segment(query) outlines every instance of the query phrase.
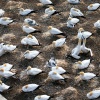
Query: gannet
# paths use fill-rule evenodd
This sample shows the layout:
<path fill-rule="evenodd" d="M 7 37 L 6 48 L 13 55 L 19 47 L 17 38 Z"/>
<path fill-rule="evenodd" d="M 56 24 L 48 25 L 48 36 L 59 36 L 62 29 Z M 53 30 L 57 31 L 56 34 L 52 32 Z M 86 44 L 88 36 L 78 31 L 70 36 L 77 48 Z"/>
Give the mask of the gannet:
<path fill-rule="evenodd" d="M 95 28 L 99 28 L 100 30 L 100 20 L 99 20 L 95 22 L 94 25 Z"/>
<path fill-rule="evenodd" d="M 34 100 L 49 100 L 50 98 L 50 96 L 46 95 L 39 95 L 35 97 Z"/>
<path fill-rule="evenodd" d="M 72 4 L 76 4 L 80 3 L 80 0 L 67 0 L 68 2 Z"/>
<path fill-rule="evenodd" d="M 44 5 L 49 5 L 54 4 L 49 0 L 38 0 Z"/>

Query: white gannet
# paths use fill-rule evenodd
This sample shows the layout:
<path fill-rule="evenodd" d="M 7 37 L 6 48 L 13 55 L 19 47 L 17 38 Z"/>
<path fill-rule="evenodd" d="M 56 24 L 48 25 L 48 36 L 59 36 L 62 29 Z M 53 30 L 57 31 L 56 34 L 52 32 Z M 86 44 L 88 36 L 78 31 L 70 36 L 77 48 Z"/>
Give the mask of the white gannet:
<path fill-rule="evenodd" d="M 36 31 L 36 29 L 28 25 L 23 25 L 22 28 L 22 30 L 28 34 Z"/>
<path fill-rule="evenodd" d="M 61 67 L 55 66 L 57 67 L 52 67 L 51 70 L 57 72 L 59 74 L 63 74 L 67 71 Z"/>
<path fill-rule="evenodd" d="M 76 4 L 80 3 L 80 0 L 67 0 L 68 2 L 72 4 Z"/>
<path fill-rule="evenodd" d="M 64 80 L 64 78 L 59 74 L 55 71 L 50 71 L 49 74 L 48 74 L 51 79 L 56 80 Z"/>
<path fill-rule="evenodd" d="M 44 5 L 49 5 L 54 4 L 49 0 L 38 0 Z"/>
<path fill-rule="evenodd" d="M 88 73 L 81 72 L 79 73 L 82 80 L 87 80 L 87 81 L 95 77 L 96 75 L 94 73 L 86 72 Z"/>
<path fill-rule="evenodd" d="M 84 15 L 80 10 L 75 8 L 71 8 L 70 11 L 70 17 L 76 17 L 80 16 L 83 17 Z"/>
<path fill-rule="evenodd" d="M 50 34 L 54 35 L 58 35 L 64 33 L 58 29 L 51 26 L 49 26 L 48 29 L 50 33 Z"/>
<path fill-rule="evenodd" d="M 23 86 L 22 89 L 23 92 L 31 92 L 37 89 L 39 86 L 38 84 L 30 84 Z"/>
<path fill-rule="evenodd" d="M 91 36 L 93 34 L 90 32 L 86 31 L 82 28 L 79 28 L 77 37 L 80 39 L 85 39 Z"/>
<path fill-rule="evenodd" d="M 89 11 L 90 9 L 91 11 L 96 10 L 100 7 L 100 3 L 93 3 L 95 4 L 91 4 L 87 7 Z"/>
<path fill-rule="evenodd" d="M 33 9 L 26 9 L 20 8 L 19 10 L 19 14 L 22 15 L 27 15 L 34 11 Z"/>
<path fill-rule="evenodd" d="M 9 71 L 13 66 L 14 65 L 7 63 L 2 64 L 4 65 L 0 65 L 0 70 L 2 67 L 5 71 Z"/>
<path fill-rule="evenodd" d="M 100 20 L 98 20 L 98 21 L 94 23 L 94 26 L 95 28 L 99 28 L 100 30 Z"/>
<path fill-rule="evenodd" d="M 24 24 L 25 23 L 31 26 L 37 26 L 38 25 L 36 21 L 31 19 L 32 18 L 27 18 L 24 20 Z"/>
<path fill-rule="evenodd" d="M 59 39 L 55 40 L 57 41 L 53 41 L 54 48 L 55 47 L 61 47 L 65 42 L 66 44 L 66 38 L 61 38 Z"/>
<path fill-rule="evenodd" d="M 0 92 L 2 92 L 9 89 L 11 87 L 9 86 L 4 83 L 2 83 L 1 79 L 0 81 Z"/>
<path fill-rule="evenodd" d="M 3 16 L 5 12 L 3 9 L 0 9 L 0 16 Z"/>
<path fill-rule="evenodd" d="M 21 40 L 21 44 L 26 45 L 39 45 L 39 43 L 35 36 L 32 36 L 30 33 L 29 35 Z"/>
<path fill-rule="evenodd" d="M 10 71 L 4 70 L 2 67 L 0 70 L 0 75 L 5 78 L 8 78 L 16 74 L 17 73 L 14 73 Z"/>
<path fill-rule="evenodd" d="M 5 52 L 3 48 L 4 44 L 5 43 L 1 43 L 0 46 L 0 55 L 1 57 L 4 53 L 5 55 Z"/>
<path fill-rule="evenodd" d="M 54 57 L 52 57 L 46 62 L 46 66 L 49 67 L 54 67 L 58 64 L 57 63 Z"/>
<path fill-rule="evenodd" d="M 72 57 L 76 59 L 80 59 L 80 56 L 79 55 L 81 51 L 81 39 L 79 39 L 78 44 L 72 51 L 71 54 Z"/>
<path fill-rule="evenodd" d="M 8 17 L 1 17 L 0 20 L 0 24 L 3 25 L 8 25 L 14 21 L 10 18 Z"/>
<path fill-rule="evenodd" d="M 50 98 L 50 96 L 46 95 L 39 95 L 35 97 L 34 100 L 49 100 Z"/>
<path fill-rule="evenodd" d="M 69 17 L 67 23 L 67 27 L 74 28 L 75 24 L 76 24 L 80 21 L 78 20 L 80 19 L 74 18 Z"/>
<path fill-rule="evenodd" d="M 7 44 L 8 45 L 4 45 L 3 48 L 5 51 L 6 52 L 10 52 L 16 49 L 16 46 L 15 45 L 11 45 Z"/>
<path fill-rule="evenodd" d="M 81 50 L 83 53 L 87 53 L 90 52 L 90 55 L 93 56 L 92 50 L 91 49 L 86 47 L 85 45 L 86 43 L 86 39 L 83 39 L 83 44 L 81 46 Z"/>
<path fill-rule="evenodd" d="M 34 75 L 34 76 L 39 74 L 43 71 L 42 70 L 37 68 L 33 68 L 30 66 L 28 66 L 27 69 L 27 75 Z"/>
<path fill-rule="evenodd" d="M 90 99 L 95 99 L 99 97 L 100 97 L 100 90 L 94 90 L 88 93 L 87 94 L 87 98 Z"/>
<path fill-rule="evenodd" d="M 56 12 L 56 9 L 55 11 L 53 7 L 50 7 L 45 9 L 45 14 L 49 16 L 50 16 Z"/>
<path fill-rule="evenodd" d="M 40 52 L 36 50 L 31 50 L 33 51 L 26 50 L 28 51 L 24 52 L 24 57 L 27 59 L 32 59 L 38 56 Z"/>
<path fill-rule="evenodd" d="M 90 63 L 90 59 L 85 60 L 76 62 L 75 63 L 75 67 L 79 69 L 84 69 L 88 67 Z"/>

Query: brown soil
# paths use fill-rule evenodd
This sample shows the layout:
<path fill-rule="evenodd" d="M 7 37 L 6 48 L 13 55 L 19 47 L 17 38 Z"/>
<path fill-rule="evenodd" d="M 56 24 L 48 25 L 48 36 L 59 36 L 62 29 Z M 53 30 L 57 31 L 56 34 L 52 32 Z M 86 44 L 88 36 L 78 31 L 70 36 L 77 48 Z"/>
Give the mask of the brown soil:
<path fill-rule="evenodd" d="M 91 63 L 96 67 L 92 70 L 86 69 L 84 70 L 85 72 L 90 71 L 96 74 L 100 75 L 100 69 L 99 65 L 100 61 L 100 30 L 95 31 L 93 28 L 93 23 L 100 19 L 100 12 L 99 8 L 97 11 L 90 12 L 87 10 L 87 6 L 92 3 L 99 2 L 100 4 L 100 0 L 83 0 L 85 4 L 74 5 L 68 4 L 66 0 L 52 0 L 53 3 L 54 1 L 55 6 L 54 6 L 56 10 L 61 11 L 61 15 L 54 15 L 49 19 L 46 21 L 41 19 L 41 17 L 44 13 L 44 11 L 46 7 L 37 6 L 40 0 L 0 0 L 0 8 L 4 9 L 6 12 L 4 16 L 10 17 L 15 20 L 15 22 L 6 27 L 0 25 L 0 35 L 1 39 L 5 34 L 11 34 L 15 35 L 16 39 L 7 39 L 5 38 L 2 42 L 6 43 L 10 43 L 14 45 L 17 45 L 17 49 L 12 53 L 8 53 L 0 57 L 0 64 L 7 63 L 13 64 L 14 68 L 18 70 L 17 76 L 19 77 L 20 72 L 25 69 L 28 65 L 30 65 L 34 67 L 37 67 L 46 71 L 47 73 L 42 74 L 35 77 L 29 77 L 25 80 L 21 81 L 13 79 L 7 79 L 5 83 L 11 86 L 13 86 L 13 88 L 7 92 L 1 94 L 9 100 L 34 100 L 34 97 L 38 95 L 44 94 L 51 95 L 56 94 L 54 93 L 59 92 L 64 89 L 69 87 L 69 86 L 73 87 L 77 89 L 79 95 L 77 100 L 87 100 L 86 93 L 96 88 L 100 87 L 100 83 L 99 83 L 95 86 L 90 86 L 90 85 L 92 81 L 87 82 L 81 81 L 80 85 L 75 83 L 74 80 L 75 76 L 77 76 L 80 70 L 74 71 L 76 70 L 73 71 L 72 67 L 74 62 L 78 61 L 69 57 L 67 59 L 65 56 L 70 53 L 73 48 L 77 45 L 77 41 L 78 41 L 76 37 L 78 29 L 82 27 L 86 30 L 92 32 L 93 34 L 87 41 L 87 47 L 90 47 L 92 50 L 94 55 Z M 32 93 L 20 93 L 19 91 L 23 85 L 25 85 L 31 83 L 42 84 L 47 77 L 48 73 L 44 67 L 45 64 L 48 59 L 50 59 L 50 55 L 53 53 L 55 58 L 59 60 L 63 63 L 59 63 L 59 66 L 61 66 L 69 72 L 69 74 L 67 74 L 69 77 L 68 81 L 64 84 L 53 84 L 52 81 L 49 82 L 42 86 L 42 90 L 36 91 Z M 27 49 L 26 47 L 22 46 L 20 42 L 23 37 L 27 35 L 27 34 L 22 31 L 21 26 L 22 25 L 25 18 L 26 18 L 29 17 L 36 20 L 39 25 L 41 26 L 37 27 L 43 32 L 41 33 L 33 33 L 34 36 L 41 42 L 42 46 L 38 47 L 29 47 L 29 50 L 41 50 L 42 52 L 39 56 L 32 60 L 25 60 L 22 55 Z M 56 36 L 52 37 L 47 37 L 43 36 L 43 33 L 47 31 L 47 26 L 51 25 L 59 29 L 67 34 L 67 36 L 66 45 L 59 49 L 54 49 L 54 48 L 46 50 L 42 48 L 44 48 L 49 45 L 55 40 L 60 38 Z M 75 7 L 79 9 L 85 14 L 86 18 L 80 18 L 79 17 L 80 21 L 73 29 L 68 28 L 64 25 L 63 25 L 67 20 L 69 13 L 71 7 Z M 18 15 L 18 6 L 25 8 L 32 8 L 38 10 L 38 12 L 34 14 L 30 14 L 27 16 L 22 16 Z M 90 55 L 88 54 L 86 55 L 82 55 L 80 60 L 89 59 Z M 100 82 L 100 77 L 96 80 Z M 69 98 L 66 100 L 70 100 Z M 95 99 L 98 100 L 100 99 Z"/>

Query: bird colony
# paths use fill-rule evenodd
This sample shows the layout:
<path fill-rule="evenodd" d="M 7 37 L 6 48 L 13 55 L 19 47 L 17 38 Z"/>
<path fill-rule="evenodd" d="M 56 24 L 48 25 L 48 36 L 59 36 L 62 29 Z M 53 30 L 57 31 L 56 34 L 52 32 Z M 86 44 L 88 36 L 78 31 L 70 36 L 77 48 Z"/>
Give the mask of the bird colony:
<path fill-rule="evenodd" d="M 99 49 L 98 45 L 93 44 L 96 40 L 92 42 L 96 34 L 98 34 L 96 38 L 99 37 L 100 42 L 100 38 L 98 32 L 100 33 L 100 19 L 96 18 L 100 18 L 100 0 L 35 0 L 24 0 L 4 0 L 0 0 L 5 3 L 5 8 L 0 7 L 0 80 L 0 93 L 4 95 L 8 100 L 65 100 L 65 99 L 61 98 L 60 99 L 56 99 L 57 97 L 55 92 L 62 90 L 71 86 L 78 92 L 76 99 L 70 99 L 70 97 L 66 95 L 66 99 L 67 100 L 82 100 L 95 99 L 99 100 L 100 95 L 100 70 L 99 65 L 97 61 L 97 65 L 94 66 L 95 56 L 100 56 L 95 54 L 95 49 L 91 46 L 94 45 Z M 9 99 L 15 91 L 15 98 Z M 78 98 L 79 94 L 83 97 Z M 88 20 L 92 21 L 90 25 Z M 7 11 L 6 6 L 10 9 Z M 6 13 L 10 12 L 11 16 Z M 93 21 L 95 18 L 97 21 L 93 22 Z M 25 4 L 27 7 L 22 6 Z M 23 2 L 23 5 L 19 4 Z M 65 16 L 62 19 L 61 16 Z M 88 6 L 86 5 L 88 1 Z M 70 40 L 71 42 L 69 46 Z M 69 64 L 67 63 L 72 62 Z M 24 97 L 27 96 L 27 98 Z M 60 5 L 65 5 L 63 6 Z M 73 98 L 74 94 L 72 97 Z"/>

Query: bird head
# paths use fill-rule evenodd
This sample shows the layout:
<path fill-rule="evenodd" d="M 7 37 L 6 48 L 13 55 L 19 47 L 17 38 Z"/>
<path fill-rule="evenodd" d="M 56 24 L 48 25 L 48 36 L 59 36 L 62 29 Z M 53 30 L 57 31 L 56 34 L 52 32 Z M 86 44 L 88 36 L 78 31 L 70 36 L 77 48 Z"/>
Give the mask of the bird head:
<path fill-rule="evenodd" d="M 26 90 L 28 87 L 28 85 L 25 85 Z"/>
<path fill-rule="evenodd" d="M 93 4 L 88 5 L 91 7 L 93 7 Z"/>
<path fill-rule="evenodd" d="M 83 32 L 85 30 L 83 28 L 79 28 L 79 32 Z"/>
<path fill-rule="evenodd" d="M 18 10 L 22 11 L 25 9 L 21 8 Z"/>
<path fill-rule="evenodd" d="M 25 50 L 27 51 L 23 54 L 27 54 L 31 51 L 27 50 Z"/>
<path fill-rule="evenodd" d="M 52 26 L 49 26 L 48 29 L 51 30 L 52 28 Z"/>
<path fill-rule="evenodd" d="M 56 75 L 57 73 L 58 72 L 53 72 L 53 75 Z"/>
<path fill-rule="evenodd" d="M 92 90 L 90 93 L 89 91 L 89 95 L 92 96 L 93 94 Z"/>
<path fill-rule="evenodd" d="M 75 8 L 72 10 L 77 11 L 79 10 Z"/>
<path fill-rule="evenodd" d="M 57 69 L 60 67 L 56 66 L 56 70 Z"/>
<path fill-rule="evenodd" d="M 80 61 L 78 61 L 77 64 L 82 64 L 82 62 Z"/>
<path fill-rule="evenodd" d="M 69 17 L 68 20 L 71 20 L 73 18 Z"/>
<path fill-rule="evenodd" d="M 0 72 L 4 72 L 4 69 L 2 68 L 1 67 Z"/>
<path fill-rule="evenodd" d="M 5 67 L 8 65 L 6 63 L 2 65 Z"/>
<path fill-rule="evenodd" d="M 7 17 L 5 17 L 4 16 L 3 21 L 5 21 L 9 18 Z"/>
<path fill-rule="evenodd" d="M 29 66 L 28 65 L 27 70 L 29 70 L 33 67 Z"/>
<path fill-rule="evenodd" d="M 55 10 L 54 9 L 52 6 L 48 8 L 51 10 Z"/>
<path fill-rule="evenodd" d="M 30 34 L 26 37 L 30 38 L 34 37 Z"/>
<path fill-rule="evenodd" d="M 84 72 L 80 72 L 79 74 L 83 76 L 84 74 Z"/>

